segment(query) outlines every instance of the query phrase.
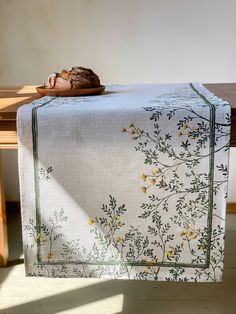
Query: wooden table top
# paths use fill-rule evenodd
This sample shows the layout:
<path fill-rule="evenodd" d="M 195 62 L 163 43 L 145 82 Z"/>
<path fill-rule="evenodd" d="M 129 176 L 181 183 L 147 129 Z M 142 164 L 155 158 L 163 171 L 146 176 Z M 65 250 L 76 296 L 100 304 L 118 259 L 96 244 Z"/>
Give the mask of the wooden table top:
<path fill-rule="evenodd" d="M 0 87 L 0 149 L 17 148 L 17 142 L 16 119 L 16 111 L 21 105 L 29 103 L 36 99 L 41 97 L 36 91 L 34 86 L 18 86 L 14 87 L 8 86 Z M 231 111 L 232 115 L 231 120 L 232 124 L 231 129 L 231 146 L 236 147 L 236 83 L 222 83 L 217 84 L 203 84 L 217 96 L 229 102 L 231 106 Z"/>

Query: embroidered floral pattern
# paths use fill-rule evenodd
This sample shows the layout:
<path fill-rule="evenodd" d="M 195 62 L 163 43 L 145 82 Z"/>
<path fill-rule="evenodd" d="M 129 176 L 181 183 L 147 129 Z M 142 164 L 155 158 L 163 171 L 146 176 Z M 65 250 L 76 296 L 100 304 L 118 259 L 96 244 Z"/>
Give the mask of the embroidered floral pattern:
<path fill-rule="evenodd" d="M 228 174 L 228 166 L 224 163 L 215 163 L 214 158 L 216 154 L 228 152 L 229 146 L 229 137 L 230 117 L 227 112 L 223 122 L 217 110 L 228 105 L 213 96 L 200 86 L 193 85 L 177 93 L 163 95 L 151 101 L 149 105 L 140 109 L 148 116 L 152 126 L 148 130 L 134 121 L 127 121 L 120 129 L 122 137 L 129 136 L 134 149 L 134 154 L 141 154 L 143 158 L 143 166 L 138 175 L 137 185 L 140 184 L 140 193 L 143 193 L 143 201 L 134 220 L 144 227 L 141 231 L 135 224 L 127 225 L 125 217 L 128 210 L 125 204 L 119 204 L 114 196 L 110 195 L 108 205 L 105 201 L 95 217 L 88 217 L 86 223 L 93 240 L 92 248 L 86 247 L 80 239 L 64 240 L 63 225 L 71 219 L 65 215 L 64 210 L 54 211 L 47 223 L 39 225 L 31 217 L 24 229 L 31 240 L 28 250 L 40 250 L 42 259 L 36 262 L 34 271 L 30 275 L 40 276 L 65 277 L 69 276 L 86 277 L 130 278 L 147 280 L 194 281 L 218 281 L 223 269 L 224 249 L 223 245 L 224 231 L 222 224 L 223 217 L 219 216 L 214 197 L 226 190 Z M 51 167 L 38 169 L 38 178 L 40 185 L 50 180 L 53 171 Z M 206 117 L 194 105 L 201 100 L 201 107 L 206 107 Z M 163 121 L 172 123 L 171 129 L 161 127 Z"/>

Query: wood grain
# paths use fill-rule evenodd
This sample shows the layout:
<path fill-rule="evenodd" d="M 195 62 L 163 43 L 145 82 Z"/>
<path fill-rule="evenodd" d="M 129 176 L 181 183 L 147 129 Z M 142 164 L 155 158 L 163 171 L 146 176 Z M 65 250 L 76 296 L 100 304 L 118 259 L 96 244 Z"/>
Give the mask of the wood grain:
<path fill-rule="evenodd" d="M 228 101 L 231 107 L 231 133 L 230 146 L 232 147 L 236 147 L 236 83 L 226 83 L 222 84 L 204 84 L 205 87 L 210 91 L 220 98 L 224 99 L 224 100 Z"/>
<path fill-rule="evenodd" d="M 236 203 L 228 203 L 227 206 L 227 213 L 232 214 L 236 214 Z"/>
<path fill-rule="evenodd" d="M 13 87 L 9 86 L 0 87 L 0 149 L 17 149 L 17 142 L 16 119 L 16 113 L 18 108 L 23 105 L 31 102 L 42 97 L 36 91 L 35 86 L 17 86 Z"/>

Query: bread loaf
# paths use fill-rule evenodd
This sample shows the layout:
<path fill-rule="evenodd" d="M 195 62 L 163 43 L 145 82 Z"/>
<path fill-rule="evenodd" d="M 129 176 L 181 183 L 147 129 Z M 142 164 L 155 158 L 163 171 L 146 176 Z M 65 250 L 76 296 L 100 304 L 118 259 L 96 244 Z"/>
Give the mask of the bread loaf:
<path fill-rule="evenodd" d="M 72 67 L 72 69 L 68 71 L 69 70 L 63 70 L 59 73 L 54 73 L 50 75 L 49 76 L 46 83 L 44 85 L 45 88 L 51 89 L 55 88 L 64 89 L 73 89 L 90 88 L 99 87 L 100 85 L 100 81 L 98 76 L 90 69 L 89 69 L 82 67 Z"/>

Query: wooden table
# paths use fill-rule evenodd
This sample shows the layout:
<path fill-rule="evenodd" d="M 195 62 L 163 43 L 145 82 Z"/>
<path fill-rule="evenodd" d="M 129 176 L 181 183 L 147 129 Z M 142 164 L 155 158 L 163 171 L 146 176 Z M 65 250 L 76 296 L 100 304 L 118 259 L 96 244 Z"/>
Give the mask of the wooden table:
<path fill-rule="evenodd" d="M 17 109 L 22 105 L 30 102 L 41 97 L 35 92 L 35 86 L 22 86 L 12 87 L 6 86 L 8 87 L 0 87 L 0 149 L 17 149 L 16 113 Z M 222 84 L 203 84 L 212 92 L 219 97 L 230 102 L 232 112 L 231 123 L 232 123 L 231 130 L 231 146 L 236 148 L 236 83 L 226 83 Z M 1 159 L 0 162 L 0 266 L 6 266 L 8 261 L 8 251 L 7 234 L 6 217 L 4 193 L 4 189 L 2 175 Z"/>

